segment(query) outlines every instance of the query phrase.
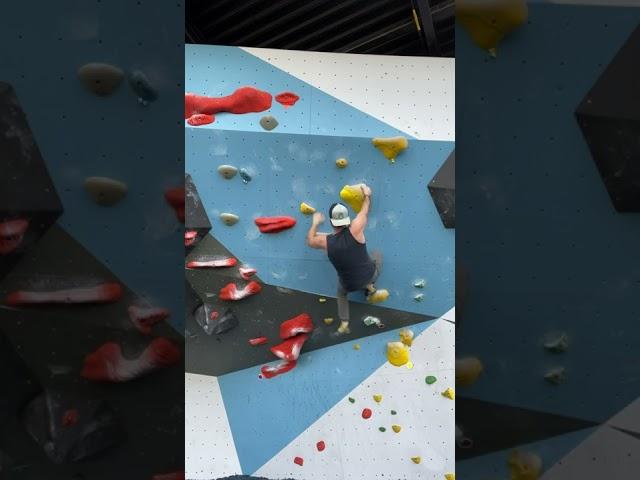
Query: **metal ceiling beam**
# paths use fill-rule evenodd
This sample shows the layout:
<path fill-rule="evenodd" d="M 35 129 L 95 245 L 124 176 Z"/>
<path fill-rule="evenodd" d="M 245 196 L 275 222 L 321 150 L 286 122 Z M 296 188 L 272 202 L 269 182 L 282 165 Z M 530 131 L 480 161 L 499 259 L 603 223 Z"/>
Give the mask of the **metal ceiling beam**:
<path fill-rule="evenodd" d="M 412 0 L 413 9 L 418 28 L 424 41 L 430 56 L 441 56 L 441 50 L 434 24 L 433 15 L 429 1 L 430 0 Z"/>

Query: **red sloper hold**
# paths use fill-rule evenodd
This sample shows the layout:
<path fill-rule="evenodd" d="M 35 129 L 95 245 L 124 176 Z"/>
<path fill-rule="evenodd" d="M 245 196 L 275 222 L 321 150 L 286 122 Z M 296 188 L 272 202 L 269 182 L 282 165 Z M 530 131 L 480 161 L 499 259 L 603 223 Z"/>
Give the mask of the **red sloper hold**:
<path fill-rule="evenodd" d="M 230 95 L 223 97 L 210 97 L 198 95 L 191 93 L 185 93 L 185 119 L 192 117 L 195 114 L 206 114 L 211 115 L 220 112 L 227 112 L 235 114 L 241 114 L 259 112 L 267 110 L 272 106 L 272 97 L 270 93 L 256 89 L 257 88 L 247 86 L 239 88 Z"/>
<path fill-rule="evenodd" d="M 215 120 L 215 116 L 207 114 L 194 114 L 187 119 L 187 123 L 192 126 L 199 126 L 213 123 Z"/>
<path fill-rule="evenodd" d="M 261 368 L 261 374 L 263 378 L 269 379 L 281 374 L 285 373 L 291 370 L 296 367 L 298 361 L 283 361 L 273 366 L 266 365 Z"/>
<path fill-rule="evenodd" d="M 255 338 L 249 339 L 249 344 L 253 346 L 261 345 L 267 343 L 267 340 L 269 340 L 265 337 L 259 337 Z"/>
<path fill-rule="evenodd" d="M 257 271 L 255 268 L 241 267 L 240 266 L 239 271 L 240 275 L 243 279 L 247 280 L 251 279 L 249 278 L 254 275 Z"/>
<path fill-rule="evenodd" d="M 294 463 L 300 466 L 303 466 L 304 462 L 303 458 L 298 456 L 294 458 Z"/>
<path fill-rule="evenodd" d="M 124 382 L 137 378 L 160 368 L 166 368 L 179 361 L 181 354 L 177 346 L 167 339 L 163 338 L 156 338 L 149 345 L 136 359 L 128 359 L 123 356 L 120 345 L 110 342 L 104 344 L 94 352 L 87 355 L 84 360 L 81 376 L 93 381 L 116 382 Z"/>
<path fill-rule="evenodd" d="M 298 359 L 303 345 L 308 338 L 308 334 L 300 334 L 285 341 L 275 346 L 271 347 L 271 352 L 276 356 L 287 361 L 294 361 Z"/>
<path fill-rule="evenodd" d="M 140 307 L 133 305 L 128 307 L 129 317 L 136 328 L 142 333 L 146 335 L 150 334 L 153 327 L 158 323 L 162 322 L 170 316 L 170 311 L 164 308 L 148 307 Z"/>
<path fill-rule="evenodd" d="M 280 336 L 283 340 L 294 336 L 300 333 L 310 333 L 314 328 L 311 317 L 307 313 L 303 313 L 293 318 L 282 322 L 280 329 Z"/>
<path fill-rule="evenodd" d="M 230 283 L 225 286 L 220 290 L 219 297 L 220 299 L 228 301 L 235 301 L 240 300 L 252 295 L 259 293 L 262 289 L 259 283 L 255 281 L 251 281 L 242 289 L 238 289 L 235 283 Z"/>
<path fill-rule="evenodd" d="M 265 233 L 277 233 L 284 230 L 291 228 L 296 225 L 296 219 L 292 217 L 288 216 L 276 216 L 272 217 L 260 217 L 255 219 L 255 224 L 259 227 L 260 232 Z"/>
<path fill-rule="evenodd" d="M 22 290 L 9 293 L 5 300 L 5 304 L 13 306 L 35 304 L 77 304 L 110 303 L 118 301 L 122 295 L 122 286 L 118 283 L 106 283 L 92 287 L 67 289 L 50 291 L 26 291 Z"/>
<path fill-rule="evenodd" d="M 286 108 L 288 108 L 292 106 L 298 101 L 300 97 L 296 94 L 292 92 L 284 92 L 275 96 L 276 101 L 281 104 Z"/>
<path fill-rule="evenodd" d="M 164 195 L 166 200 L 174 209 L 177 217 L 180 222 L 184 224 L 185 218 L 185 190 L 184 186 L 180 186 L 166 191 Z"/>

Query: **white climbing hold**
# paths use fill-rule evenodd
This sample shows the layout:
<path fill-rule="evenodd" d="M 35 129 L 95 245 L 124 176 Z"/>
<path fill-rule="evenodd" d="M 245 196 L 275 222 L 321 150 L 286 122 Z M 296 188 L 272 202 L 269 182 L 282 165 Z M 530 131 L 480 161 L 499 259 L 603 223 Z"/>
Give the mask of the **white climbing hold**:
<path fill-rule="evenodd" d="M 424 288 L 426 284 L 426 283 L 424 279 L 420 279 L 415 281 L 413 286 L 416 288 Z"/>
<path fill-rule="evenodd" d="M 556 353 L 560 353 L 565 352 L 568 348 L 568 339 L 567 334 L 563 333 L 551 339 L 544 343 L 544 348 L 549 351 Z"/>
<path fill-rule="evenodd" d="M 217 169 L 218 172 L 222 177 L 226 179 L 231 179 L 237 174 L 238 170 L 236 167 L 229 165 L 220 165 Z"/>
<path fill-rule="evenodd" d="M 260 122 L 259 122 L 261 126 L 264 130 L 270 131 L 277 127 L 278 126 L 278 122 L 273 116 L 269 115 L 261 117 Z"/>
<path fill-rule="evenodd" d="M 558 385 L 565 381 L 565 367 L 558 367 L 550 370 L 545 374 L 544 379 L 553 384 Z"/>
<path fill-rule="evenodd" d="M 237 215 L 230 213 L 220 213 L 220 218 L 224 224 L 228 226 L 232 226 L 236 224 L 239 220 L 239 218 Z"/>
<path fill-rule="evenodd" d="M 128 189 L 126 184 L 120 181 L 106 177 L 89 177 L 85 179 L 84 184 L 85 189 L 94 201 L 99 205 L 109 207 L 116 204 L 126 196 Z"/>
<path fill-rule="evenodd" d="M 424 299 L 424 294 L 421 293 L 414 296 L 414 300 L 417 302 L 422 302 Z"/>

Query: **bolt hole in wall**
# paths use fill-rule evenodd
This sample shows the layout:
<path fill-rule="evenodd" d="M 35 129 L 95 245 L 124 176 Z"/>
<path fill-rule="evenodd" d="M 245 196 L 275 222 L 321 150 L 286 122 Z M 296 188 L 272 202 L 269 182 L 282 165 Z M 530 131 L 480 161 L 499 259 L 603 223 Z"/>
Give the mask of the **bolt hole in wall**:
<path fill-rule="evenodd" d="M 453 59 L 364 56 L 188 45 L 186 52 L 186 92 L 213 97 L 228 96 L 240 87 L 251 86 L 272 93 L 293 92 L 300 98 L 288 107 L 274 99 L 269 109 L 253 114 L 214 113 L 215 120 L 197 127 L 185 122 L 186 170 L 191 174 L 213 228 L 210 233 L 240 262 L 256 268 L 263 283 L 328 297 L 328 308 L 335 309 L 336 274 L 323 251 L 309 249 L 304 240 L 311 219 L 300 210 L 303 202 L 326 214 L 330 204 L 339 201 L 342 187 L 365 182 L 373 188 L 373 206 L 366 232 L 369 250 L 382 250 L 385 264 L 378 285 L 391 293 L 379 311 L 382 318 L 387 307 L 417 315 L 423 321 L 417 326 L 410 368 L 392 366 L 385 355 L 387 342 L 399 339 L 391 324 L 378 335 L 335 345 L 306 354 L 303 348 L 297 368 L 271 379 L 258 379 L 259 366 L 217 377 L 186 375 L 187 421 L 195 430 L 187 433 L 187 478 L 212 478 L 235 474 L 257 474 L 272 478 L 442 478 L 453 469 L 453 407 L 441 392 L 453 385 L 453 325 L 441 319 L 454 305 L 454 228 L 446 228 L 428 186 L 454 151 Z M 253 221 L 259 216 L 293 216 L 296 226 L 276 234 L 262 234 Z M 391 162 L 371 138 L 397 136 L 408 138 L 408 147 Z M 307 398 L 310 383 L 330 391 L 333 381 L 347 385 L 344 393 L 318 406 Z M 206 408 L 219 409 L 207 415 L 213 431 L 228 431 L 221 442 L 198 421 Z M 228 164 L 249 175 L 248 182 L 239 174 L 227 179 L 217 169 Z M 256 415 L 245 404 L 282 421 L 246 423 Z M 375 424 L 359 415 L 366 406 L 382 417 Z M 225 212 L 239 216 L 236 224 L 226 225 L 219 216 Z M 425 409 L 434 412 L 430 430 L 423 422 Z M 442 383 L 431 386 L 423 379 L 434 373 Z M 203 398 L 202 381 L 211 383 L 210 396 Z M 402 412 L 402 417 L 392 422 L 387 410 Z M 319 318 L 313 318 L 315 328 L 330 328 Z M 364 294 L 355 293 L 350 300 L 365 303 Z M 322 440 L 327 449 L 320 454 L 315 445 Z M 372 395 L 381 395 L 387 405 L 377 404 Z M 356 408 L 346 398 L 350 396 L 362 401 Z M 282 388 L 278 382 L 290 382 L 291 388 Z M 259 424 L 269 425 L 271 429 L 263 433 Z M 392 425 L 403 423 L 396 434 Z M 210 361 L 215 362 L 216 352 L 212 350 Z M 238 394 L 247 400 L 240 406 Z M 278 324 L 287 318 L 273 318 Z"/>

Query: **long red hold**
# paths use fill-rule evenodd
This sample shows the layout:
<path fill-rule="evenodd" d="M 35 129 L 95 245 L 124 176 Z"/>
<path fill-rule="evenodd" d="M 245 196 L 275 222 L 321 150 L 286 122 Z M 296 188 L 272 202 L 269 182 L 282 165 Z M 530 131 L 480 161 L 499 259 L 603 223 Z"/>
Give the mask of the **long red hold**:
<path fill-rule="evenodd" d="M 271 347 L 271 352 L 276 356 L 287 361 L 296 361 L 300 354 L 303 345 L 308 338 L 308 334 L 301 334 L 284 341 L 281 344 Z"/>
<path fill-rule="evenodd" d="M 223 97 L 210 97 L 198 95 L 191 93 L 185 94 L 185 120 L 191 117 L 195 114 L 205 114 L 212 115 L 219 112 L 227 112 L 237 114 L 241 114 L 265 111 L 271 107 L 272 103 L 272 95 L 267 92 L 259 90 L 253 87 L 248 86 L 239 88 L 230 95 Z"/>
<path fill-rule="evenodd" d="M 276 216 L 272 217 L 260 217 L 255 219 L 255 224 L 259 227 L 260 232 L 265 233 L 277 233 L 284 230 L 291 228 L 296 225 L 296 219 L 292 217 L 288 216 Z"/>

